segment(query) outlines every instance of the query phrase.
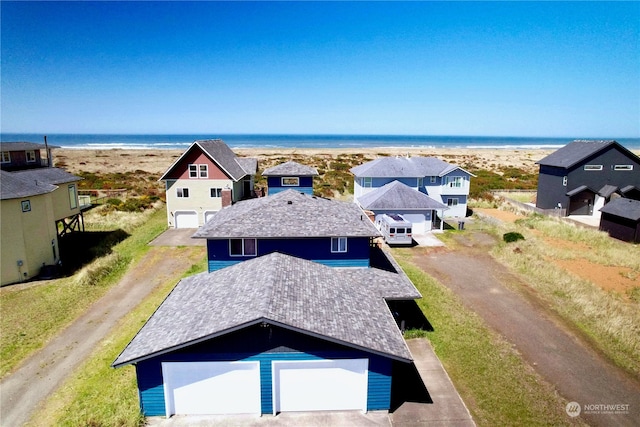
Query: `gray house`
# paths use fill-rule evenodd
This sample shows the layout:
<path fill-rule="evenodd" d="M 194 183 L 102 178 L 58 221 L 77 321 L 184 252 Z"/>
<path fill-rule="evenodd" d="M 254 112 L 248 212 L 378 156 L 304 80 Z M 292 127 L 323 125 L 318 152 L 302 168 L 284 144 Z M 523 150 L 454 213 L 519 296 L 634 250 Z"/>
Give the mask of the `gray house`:
<path fill-rule="evenodd" d="M 470 180 L 474 175 L 458 166 L 433 157 L 382 157 L 355 167 L 350 170 L 354 175 L 354 201 L 364 208 L 379 213 L 389 213 L 391 208 L 396 209 L 395 213 L 410 214 L 414 232 L 419 233 L 433 229 L 440 229 L 442 218 L 466 217 L 470 185 Z M 405 189 L 410 189 L 422 195 L 410 195 Z M 373 208 L 374 203 L 379 206 L 378 210 Z"/>
<path fill-rule="evenodd" d="M 411 299 L 421 297 L 411 282 L 394 273 L 376 269 L 338 269 L 276 252 L 209 273 L 202 273 L 183 279 L 175 288 L 114 362 L 113 367 L 135 364 L 142 413 L 146 415 L 199 414 L 274 414 L 291 411 L 364 410 L 390 410 L 393 362 L 408 363 L 412 358 L 387 302 L 396 299 Z"/>
<path fill-rule="evenodd" d="M 403 215 L 404 218 L 412 223 L 414 233 L 419 234 L 428 231 L 443 229 L 443 222 L 441 219 L 448 207 L 425 194 L 410 187 L 399 181 L 393 181 L 376 190 L 365 194 L 359 198 L 358 202 L 362 208 L 370 211 L 374 213 L 376 219 L 385 214 L 397 213 Z"/>
<path fill-rule="evenodd" d="M 622 190 L 631 195 L 640 188 L 640 158 L 614 140 L 576 140 L 537 162 L 540 166 L 536 207 L 543 209 L 560 211 L 566 215 L 591 215 L 596 212 L 610 200 L 615 193 L 622 194 Z"/>

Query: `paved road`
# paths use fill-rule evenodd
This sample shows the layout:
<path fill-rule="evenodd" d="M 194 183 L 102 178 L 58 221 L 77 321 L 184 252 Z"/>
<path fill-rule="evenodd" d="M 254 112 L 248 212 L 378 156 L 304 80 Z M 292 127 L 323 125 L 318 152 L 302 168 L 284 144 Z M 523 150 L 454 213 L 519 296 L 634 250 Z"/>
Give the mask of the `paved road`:
<path fill-rule="evenodd" d="M 490 257 L 485 249 L 475 247 L 451 251 L 433 250 L 415 257 L 414 261 L 423 269 L 457 294 L 462 299 L 463 303 L 482 317 L 488 325 L 516 346 L 522 355 L 540 375 L 555 386 L 560 394 L 570 402 L 576 402 L 582 406 L 582 417 L 588 424 L 600 426 L 638 426 L 640 421 L 640 384 L 592 349 L 566 327 L 555 315 L 531 297 L 526 297 L 512 290 L 504 283 L 517 283 L 519 279 Z M 598 408 L 585 405 L 629 404 L 627 414 L 584 414 L 589 407 L 594 412 L 604 412 Z"/>
<path fill-rule="evenodd" d="M 118 321 L 135 307 L 159 285 L 183 272 L 205 255 L 201 247 L 181 248 L 153 247 L 143 258 L 135 268 L 131 268 L 121 281 L 88 309 L 86 313 L 65 329 L 44 347 L 25 361 L 20 368 L 0 382 L 0 426 L 19 426 L 27 422 L 38 407 L 92 352 L 96 345 L 116 326 Z M 185 262 L 188 258 L 192 262 Z"/>

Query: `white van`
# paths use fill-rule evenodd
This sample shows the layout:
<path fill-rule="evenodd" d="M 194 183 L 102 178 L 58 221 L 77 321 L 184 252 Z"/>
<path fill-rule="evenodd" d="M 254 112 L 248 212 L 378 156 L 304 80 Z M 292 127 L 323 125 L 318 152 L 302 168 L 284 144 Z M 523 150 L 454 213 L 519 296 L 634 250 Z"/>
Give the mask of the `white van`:
<path fill-rule="evenodd" d="M 400 215 L 398 214 L 383 214 L 376 217 L 376 225 L 383 235 L 385 240 L 389 244 L 402 244 L 409 245 L 413 243 L 412 234 L 412 223 Z"/>

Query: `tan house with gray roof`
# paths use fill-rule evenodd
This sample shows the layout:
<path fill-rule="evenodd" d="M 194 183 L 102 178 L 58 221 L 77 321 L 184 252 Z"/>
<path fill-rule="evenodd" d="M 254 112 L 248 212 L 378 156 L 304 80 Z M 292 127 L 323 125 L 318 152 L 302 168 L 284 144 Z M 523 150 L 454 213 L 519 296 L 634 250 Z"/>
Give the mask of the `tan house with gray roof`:
<path fill-rule="evenodd" d="M 222 208 L 231 204 L 236 201 L 253 197 L 254 177 L 257 170 L 257 159 L 238 157 L 221 139 L 213 140 L 199 140 L 194 142 L 169 168 L 162 176 L 160 180 L 165 182 L 166 188 L 167 221 L 169 228 L 197 228 L 206 222 Z"/>

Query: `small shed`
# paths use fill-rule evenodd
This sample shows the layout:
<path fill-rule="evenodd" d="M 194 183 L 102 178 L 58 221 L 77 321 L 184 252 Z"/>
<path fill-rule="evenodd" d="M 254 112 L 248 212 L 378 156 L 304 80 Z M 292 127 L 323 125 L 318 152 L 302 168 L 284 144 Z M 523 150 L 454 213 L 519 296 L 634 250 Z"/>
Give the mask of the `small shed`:
<path fill-rule="evenodd" d="M 309 166 L 303 165 L 294 161 L 289 161 L 267 169 L 261 175 L 267 177 L 268 192 L 269 196 L 288 189 L 293 189 L 300 192 L 311 195 L 313 194 L 313 177 L 318 175 L 317 169 Z"/>
<path fill-rule="evenodd" d="M 637 243 L 640 243 L 640 201 L 626 198 L 616 198 L 599 210 L 602 212 L 600 223 L 600 230 L 608 232 L 610 236 L 620 240 Z"/>

